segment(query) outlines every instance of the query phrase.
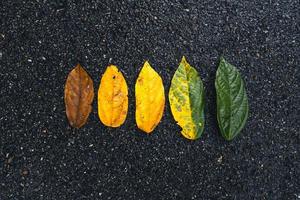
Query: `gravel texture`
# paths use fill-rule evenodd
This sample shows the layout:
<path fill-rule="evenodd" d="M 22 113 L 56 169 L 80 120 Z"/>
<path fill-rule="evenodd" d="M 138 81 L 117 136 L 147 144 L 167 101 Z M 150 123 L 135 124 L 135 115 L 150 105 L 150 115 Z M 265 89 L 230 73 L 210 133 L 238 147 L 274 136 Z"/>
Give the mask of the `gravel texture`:
<path fill-rule="evenodd" d="M 298 0 L 247 1 L 243 0 L 212 1 L 172 0 L 125 1 L 97 0 L 84 1 L 70 0 L 39 0 L 33 1 L 1 0 L 0 5 L 0 135 L 0 199 L 209 199 L 300 199 L 300 110 L 299 71 L 300 5 Z M 163 78 L 166 94 L 169 89 L 171 79 L 183 54 L 199 72 L 206 88 L 206 126 L 202 137 L 196 141 L 188 141 L 180 135 L 180 129 L 173 120 L 168 102 L 161 122 L 151 135 L 147 135 L 138 130 L 135 124 L 134 84 L 144 61 L 148 60 Z M 96 92 L 102 74 L 108 64 L 116 64 L 123 72 L 129 87 L 129 112 L 125 125 L 116 129 L 104 127 L 98 119 L 96 100 L 87 124 L 79 130 L 72 129 L 67 123 L 63 98 L 64 85 L 68 74 L 77 62 L 81 63 L 93 78 Z M 246 83 L 250 107 L 250 117 L 240 136 L 231 142 L 226 142 L 219 133 L 216 120 L 216 108 L 214 82 L 218 59 L 222 55 L 239 69 Z"/>

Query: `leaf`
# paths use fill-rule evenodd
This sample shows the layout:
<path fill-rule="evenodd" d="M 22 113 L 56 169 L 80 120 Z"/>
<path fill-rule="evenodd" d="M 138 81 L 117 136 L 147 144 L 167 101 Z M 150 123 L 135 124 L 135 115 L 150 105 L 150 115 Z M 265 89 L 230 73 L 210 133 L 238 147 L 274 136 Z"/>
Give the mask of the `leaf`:
<path fill-rule="evenodd" d="M 86 122 L 89 115 L 92 109 L 91 105 L 93 101 L 94 95 L 93 81 L 86 71 L 82 68 L 80 64 L 76 64 L 78 65 L 69 73 L 65 86 L 64 94 L 64 98 L 66 109 L 66 114 L 70 124 L 72 127 L 79 128 L 83 126 Z"/>
<path fill-rule="evenodd" d="M 249 110 L 248 105 L 248 101 L 245 87 L 242 79 L 239 72 L 234 66 L 230 64 L 222 57 L 217 71 L 216 76 L 215 84 L 217 96 L 217 118 L 219 126 L 221 133 L 226 140 L 231 140 L 237 136 L 244 126 L 246 122 L 248 115 Z"/>
<path fill-rule="evenodd" d="M 114 127 L 118 127 L 123 124 L 126 118 L 128 109 L 128 88 L 125 80 L 122 74 L 115 65 L 110 65 L 106 70 L 102 77 L 98 92 L 98 111 L 99 117 L 102 123 L 107 126 Z"/>
<path fill-rule="evenodd" d="M 161 119 L 163 114 L 165 102 L 164 86 L 161 78 L 157 72 L 153 69 L 147 61 L 146 61 L 139 75 L 135 85 L 136 107 L 136 121 L 138 128 L 148 133 L 152 132 L 157 125 Z"/>
<path fill-rule="evenodd" d="M 169 100 L 173 116 L 177 123 L 182 129 L 181 134 L 188 139 L 194 140 L 199 138 L 203 134 L 205 120 L 204 117 L 204 89 L 203 84 L 196 70 L 192 67 L 189 64 L 183 56 L 180 64 L 173 77 L 171 83 L 169 94 Z"/>

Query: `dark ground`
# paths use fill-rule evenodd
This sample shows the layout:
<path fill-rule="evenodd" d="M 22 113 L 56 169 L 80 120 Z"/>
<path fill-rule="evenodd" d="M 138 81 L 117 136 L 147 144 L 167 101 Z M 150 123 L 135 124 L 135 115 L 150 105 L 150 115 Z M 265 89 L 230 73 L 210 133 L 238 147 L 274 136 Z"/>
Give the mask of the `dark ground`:
<path fill-rule="evenodd" d="M 299 118 L 300 94 L 299 57 L 299 13 L 300 5 L 298 0 L 282 1 L 198 1 L 183 0 L 165 1 L 119 1 L 113 3 L 109 0 L 84 2 L 43 0 L 30 1 L 0 0 L 0 29 L 0 82 L 1 86 L 0 101 L 0 199 L 191 199 L 300 199 Z M 163 78 L 166 94 L 169 89 L 171 78 L 184 54 L 188 60 L 199 72 L 206 86 L 206 126 L 202 138 L 196 141 L 188 141 L 179 134 L 180 130 L 172 118 L 168 102 L 161 123 L 150 136 L 137 130 L 134 117 L 134 84 L 143 63 L 147 59 Z M 121 128 L 113 129 L 105 127 L 98 120 L 96 100 L 87 125 L 77 131 L 70 128 L 66 119 L 63 97 L 64 85 L 67 75 L 77 62 L 81 63 L 92 76 L 97 91 L 101 75 L 109 63 L 117 64 L 128 80 L 130 105 L 127 120 Z M 214 82 L 219 56 L 223 55 L 240 70 L 246 82 L 250 106 L 250 116 L 242 134 L 231 142 L 225 142 L 217 129 Z"/>

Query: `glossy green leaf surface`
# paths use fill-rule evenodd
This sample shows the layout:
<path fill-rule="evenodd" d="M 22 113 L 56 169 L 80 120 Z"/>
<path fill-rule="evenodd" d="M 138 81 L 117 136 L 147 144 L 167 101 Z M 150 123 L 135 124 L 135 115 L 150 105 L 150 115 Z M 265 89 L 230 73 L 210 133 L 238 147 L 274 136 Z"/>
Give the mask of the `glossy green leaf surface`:
<path fill-rule="evenodd" d="M 217 118 L 220 130 L 223 137 L 227 140 L 231 140 L 237 136 L 240 132 L 244 126 L 248 117 L 249 108 L 245 85 L 238 70 L 234 66 L 229 63 L 223 58 L 221 58 L 220 63 L 217 70 L 215 83 L 217 98 Z"/>
<path fill-rule="evenodd" d="M 199 138 L 202 134 L 204 129 L 204 89 L 203 84 L 196 70 L 188 64 L 184 56 L 181 62 L 172 79 L 171 85 L 169 93 L 169 98 L 171 109 L 173 116 L 177 123 L 182 129 L 181 134 L 188 139 L 194 140 Z"/>

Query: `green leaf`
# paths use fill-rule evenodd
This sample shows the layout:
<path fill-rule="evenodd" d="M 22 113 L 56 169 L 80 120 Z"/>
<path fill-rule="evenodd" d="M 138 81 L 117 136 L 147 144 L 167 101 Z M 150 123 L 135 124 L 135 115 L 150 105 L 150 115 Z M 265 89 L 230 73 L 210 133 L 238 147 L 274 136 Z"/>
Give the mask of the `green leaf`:
<path fill-rule="evenodd" d="M 248 117 L 249 108 L 247 96 L 245 86 L 240 74 L 238 70 L 234 66 L 229 63 L 222 57 L 217 71 L 216 76 L 215 84 L 217 96 L 217 118 L 220 130 L 223 137 L 227 140 L 231 140 L 237 136 L 240 132 L 244 126 Z"/>
<path fill-rule="evenodd" d="M 200 137 L 204 129 L 204 91 L 203 84 L 196 70 L 187 63 L 187 62 L 184 56 L 181 62 L 172 79 L 171 85 L 169 93 L 169 99 L 172 113 L 179 126 L 183 129 L 181 132 L 183 136 L 189 139 L 194 140 Z"/>

